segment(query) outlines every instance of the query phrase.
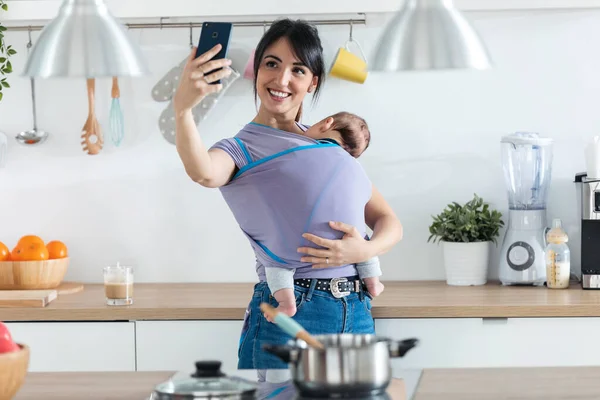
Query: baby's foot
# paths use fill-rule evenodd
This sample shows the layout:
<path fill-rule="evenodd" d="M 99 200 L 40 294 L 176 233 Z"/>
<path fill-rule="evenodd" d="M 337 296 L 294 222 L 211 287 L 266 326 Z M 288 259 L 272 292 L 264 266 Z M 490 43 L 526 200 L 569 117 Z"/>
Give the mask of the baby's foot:
<path fill-rule="evenodd" d="M 376 297 L 380 295 L 384 290 L 384 285 L 380 281 L 378 278 L 365 278 L 364 280 L 366 288 L 371 296 Z"/>
<path fill-rule="evenodd" d="M 285 314 L 290 317 L 292 317 L 296 314 L 297 310 L 295 303 L 292 303 L 288 305 L 287 304 L 279 303 L 279 305 L 276 309 L 277 311 Z M 265 314 L 264 313 L 265 318 L 270 322 L 274 322 L 270 317 Z"/>

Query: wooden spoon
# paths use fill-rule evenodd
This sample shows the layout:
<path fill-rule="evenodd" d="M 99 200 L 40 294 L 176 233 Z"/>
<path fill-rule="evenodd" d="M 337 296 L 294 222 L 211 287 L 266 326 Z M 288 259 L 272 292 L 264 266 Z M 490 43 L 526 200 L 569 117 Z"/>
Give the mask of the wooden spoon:
<path fill-rule="evenodd" d="M 260 303 L 260 309 L 272 319 L 280 328 L 293 337 L 300 339 L 307 343 L 309 346 L 320 349 L 324 349 L 323 344 L 314 337 L 309 334 L 305 329 L 290 317 L 278 311 L 273 307 L 267 303 Z"/>
<path fill-rule="evenodd" d="M 87 79 L 88 102 L 89 108 L 88 118 L 83 127 L 81 136 L 83 140 L 81 143 L 84 151 L 86 151 L 90 155 L 96 155 L 103 149 L 103 138 L 99 123 L 95 115 L 94 105 L 95 87 L 95 79 Z"/>

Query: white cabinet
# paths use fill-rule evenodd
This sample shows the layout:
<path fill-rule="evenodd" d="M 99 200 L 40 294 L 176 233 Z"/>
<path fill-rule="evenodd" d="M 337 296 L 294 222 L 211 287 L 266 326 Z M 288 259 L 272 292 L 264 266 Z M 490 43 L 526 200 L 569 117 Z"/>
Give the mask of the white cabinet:
<path fill-rule="evenodd" d="M 222 362 L 222 369 L 225 373 L 248 378 L 256 378 L 256 371 L 237 371 L 238 347 L 243 321 L 136 321 L 137 367 L 139 371 L 167 370 L 186 371 L 193 372 L 195 362 L 205 360 L 218 360 Z"/>
<path fill-rule="evenodd" d="M 397 340 L 414 337 L 420 340 L 419 346 L 411 350 L 402 359 L 392 359 L 394 372 L 400 368 L 408 368 L 476 366 L 484 361 L 481 354 L 482 343 L 481 332 L 482 319 L 467 319 L 453 318 L 451 319 L 379 319 L 375 320 L 377 336 L 385 336 Z"/>
<path fill-rule="evenodd" d="M 11 333 L 14 341 L 27 344 L 31 349 L 29 371 L 43 372 L 58 371 L 135 371 L 135 331 L 134 322 L 16 322 L 6 324 Z"/>
<path fill-rule="evenodd" d="M 517 366 L 521 367 L 534 366 L 558 366 L 597 365 L 600 358 L 600 348 L 589 344 L 589 338 L 600 331 L 600 318 L 524 318 L 490 319 L 473 318 L 457 319 L 394 319 L 376 320 L 377 334 L 397 339 L 412 337 L 420 338 L 420 346 L 412 350 L 402 359 L 393 361 L 394 370 L 410 368 L 495 367 Z"/>
<path fill-rule="evenodd" d="M 484 321 L 482 326 L 483 342 L 486 347 L 483 356 L 487 362 L 483 366 L 561 366 L 598 365 L 600 358 L 600 347 L 594 345 L 594 337 L 600 330 L 600 318 L 510 318 L 492 323 Z"/>
<path fill-rule="evenodd" d="M 28 344 L 31 349 L 30 371 L 134 371 L 172 370 L 193 372 L 195 360 L 221 360 L 224 373 L 255 379 L 256 371 L 237 371 L 238 344 L 243 321 L 149 321 L 127 322 L 19 322 L 7 323 L 15 341 Z M 600 348 L 589 344 L 600 329 L 600 318 L 520 318 L 498 319 L 464 318 L 394 319 L 375 319 L 377 334 L 399 340 L 415 336 L 421 343 L 403 358 L 393 360 L 394 376 L 407 378 L 406 371 L 424 368 L 597 365 L 600 358 Z"/>

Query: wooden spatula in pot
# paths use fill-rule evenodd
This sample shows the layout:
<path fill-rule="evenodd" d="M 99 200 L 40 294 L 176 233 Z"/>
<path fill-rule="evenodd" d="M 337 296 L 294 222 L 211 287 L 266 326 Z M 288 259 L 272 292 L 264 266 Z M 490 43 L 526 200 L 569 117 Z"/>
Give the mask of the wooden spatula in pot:
<path fill-rule="evenodd" d="M 88 118 L 86 121 L 82 130 L 82 134 L 81 136 L 83 140 L 81 143 L 84 151 L 91 155 L 96 155 L 103 149 L 103 138 L 99 123 L 95 115 L 94 103 L 95 91 L 95 79 L 87 79 L 88 104 L 89 108 Z"/>

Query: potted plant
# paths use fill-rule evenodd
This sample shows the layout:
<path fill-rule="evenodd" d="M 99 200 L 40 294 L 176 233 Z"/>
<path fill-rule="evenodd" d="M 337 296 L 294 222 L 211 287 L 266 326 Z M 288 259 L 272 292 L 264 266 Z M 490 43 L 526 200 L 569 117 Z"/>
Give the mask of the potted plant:
<path fill-rule="evenodd" d="M 488 204 L 484 202 L 476 193 L 473 199 L 463 205 L 454 202 L 450 204 L 438 215 L 433 217 L 433 221 L 429 228 L 430 234 L 428 241 L 442 242 L 444 264 L 446 275 L 447 284 L 460 286 L 481 285 L 487 283 L 487 276 L 491 243 L 497 244 L 500 228 L 504 226 L 501 213 L 495 210 L 491 210 Z"/>
<path fill-rule="evenodd" d="M 7 44 L 4 39 L 4 32 L 8 29 L 1 24 L 1 18 L 0 20 L 0 100 L 2 100 L 3 94 L 2 90 L 5 88 L 11 88 L 7 80 L 6 75 L 12 73 L 12 66 L 9 58 L 17 53 L 12 47 L 13 46 Z M 8 6 L 4 0 L 0 0 L 0 13 L 8 10 Z"/>

